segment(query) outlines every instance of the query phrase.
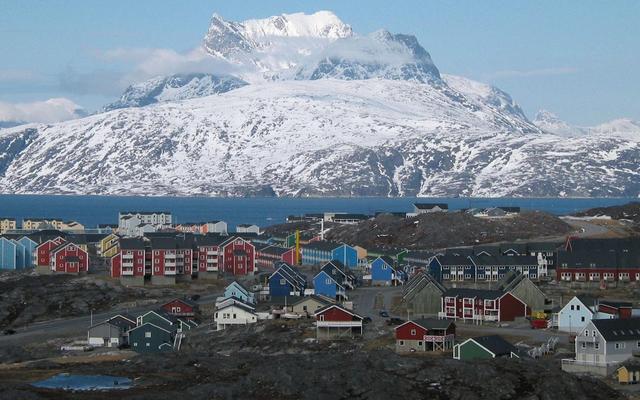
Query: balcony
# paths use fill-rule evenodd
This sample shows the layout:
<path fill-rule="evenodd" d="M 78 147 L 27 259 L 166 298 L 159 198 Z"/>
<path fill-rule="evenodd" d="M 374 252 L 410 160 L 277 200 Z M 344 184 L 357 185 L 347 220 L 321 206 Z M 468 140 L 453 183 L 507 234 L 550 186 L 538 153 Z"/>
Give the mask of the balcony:
<path fill-rule="evenodd" d="M 176 269 L 174 268 L 165 268 L 164 271 L 164 275 L 176 275 Z"/>
<path fill-rule="evenodd" d="M 166 267 L 176 267 L 176 262 L 174 261 L 166 261 L 165 259 L 165 263 L 164 263 Z"/>
<path fill-rule="evenodd" d="M 358 328 L 362 327 L 362 321 L 323 321 L 318 320 L 316 323 L 317 327 L 328 327 L 326 328 L 335 327 L 339 327 L 344 328 L 349 327 Z"/>
<path fill-rule="evenodd" d="M 134 274 L 134 269 L 132 268 L 126 268 L 125 270 L 124 266 L 121 272 L 121 275 L 126 276 L 133 276 Z"/>
<path fill-rule="evenodd" d="M 133 260 L 134 257 L 133 254 L 123 254 L 122 257 L 123 260 Z"/>
<path fill-rule="evenodd" d="M 216 251 L 207 251 L 206 254 L 208 256 L 217 256 L 218 254 L 218 252 Z"/>
<path fill-rule="evenodd" d="M 133 268 L 134 266 L 133 260 L 129 261 L 123 261 L 122 263 L 122 267 L 125 268 Z"/>

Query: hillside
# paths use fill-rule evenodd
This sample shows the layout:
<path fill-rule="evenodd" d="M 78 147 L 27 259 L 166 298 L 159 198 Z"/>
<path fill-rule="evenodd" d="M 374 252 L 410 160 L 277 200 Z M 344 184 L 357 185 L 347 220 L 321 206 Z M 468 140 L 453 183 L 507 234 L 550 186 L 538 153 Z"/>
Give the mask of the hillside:
<path fill-rule="evenodd" d="M 425 214 L 412 218 L 401 218 L 389 216 L 382 216 L 354 225 L 346 225 L 332 228 L 326 235 L 327 239 L 367 247 L 393 247 L 413 249 L 434 249 L 513 240 L 565 235 L 571 231 L 571 227 L 557 217 L 541 212 L 525 212 L 512 218 L 495 218 L 491 219 L 474 217 L 465 213 L 437 213 Z"/>

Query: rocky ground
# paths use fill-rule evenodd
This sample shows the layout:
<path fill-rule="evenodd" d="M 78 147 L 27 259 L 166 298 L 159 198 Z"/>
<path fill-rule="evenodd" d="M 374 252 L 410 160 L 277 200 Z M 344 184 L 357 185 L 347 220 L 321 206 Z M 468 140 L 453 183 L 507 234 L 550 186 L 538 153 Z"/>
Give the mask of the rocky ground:
<path fill-rule="evenodd" d="M 369 247 L 396 247 L 412 249 L 431 249 L 534 238 L 565 235 L 573 229 L 559 218 L 543 212 L 524 212 L 517 216 L 501 218 L 479 218 L 462 212 L 423 214 L 413 218 L 402 218 L 391 216 L 382 216 L 353 225 L 344 225 L 332 228 L 326 235 L 327 239 Z"/>
<path fill-rule="evenodd" d="M 90 314 L 90 310 L 98 311 L 108 309 L 118 303 L 144 297 L 144 290 L 126 288 L 114 282 L 86 277 L 77 277 L 69 275 L 38 275 L 32 272 L 22 273 L 5 273 L 0 276 L 0 328 L 18 327 L 35 321 Z"/>
<path fill-rule="evenodd" d="M 0 399 L 98 399 L 114 397 L 108 393 L 64 393 L 54 390 L 37 389 L 27 385 L 27 381 L 58 373 L 108 374 L 135 378 L 136 388 L 116 393 L 120 399 L 236 399 L 241 398 L 264 399 L 388 399 L 392 398 L 427 399 L 623 399 L 622 395 L 598 380 L 570 375 L 560 371 L 557 361 L 496 360 L 476 362 L 459 362 L 447 356 L 418 355 L 400 356 L 389 350 L 386 344 L 377 347 L 358 340 L 319 344 L 313 340 L 314 331 L 309 322 L 295 323 L 273 322 L 221 332 L 211 332 L 205 326 L 190 334 L 181 352 L 161 355 L 140 355 L 120 361 L 73 363 L 49 360 L 16 367 L 0 369 Z"/>

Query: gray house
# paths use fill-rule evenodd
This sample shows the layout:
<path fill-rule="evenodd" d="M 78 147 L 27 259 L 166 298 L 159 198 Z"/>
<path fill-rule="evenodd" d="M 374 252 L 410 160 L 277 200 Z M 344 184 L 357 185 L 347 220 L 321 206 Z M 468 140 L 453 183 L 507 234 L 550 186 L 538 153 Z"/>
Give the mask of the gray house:
<path fill-rule="evenodd" d="M 126 315 L 116 315 L 108 320 L 92 325 L 88 330 L 88 344 L 97 347 L 117 347 L 128 343 L 128 331 L 132 328 L 136 326 L 135 319 Z"/>
<path fill-rule="evenodd" d="M 174 344 L 174 332 L 149 322 L 147 322 L 129 331 L 129 337 L 131 349 L 139 353 L 156 353 L 168 351 L 172 351 Z"/>
<path fill-rule="evenodd" d="M 632 318 L 628 319 L 593 319 L 577 334 L 575 342 L 575 360 L 563 360 L 563 370 L 573 372 L 591 373 L 606 376 L 610 374 L 623 362 L 633 357 L 634 353 L 640 352 L 640 318 Z"/>
<path fill-rule="evenodd" d="M 446 289 L 430 275 L 424 272 L 420 272 L 413 276 L 405 286 L 403 292 L 403 302 L 412 316 L 420 316 L 437 315 L 441 310 L 441 298 Z"/>
<path fill-rule="evenodd" d="M 497 290 L 508 292 L 512 294 L 521 300 L 533 311 L 543 311 L 546 307 L 546 296 L 539 287 L 523 274 L 517 271 L 508 271 L 505 275 L 498 283 Z"/>

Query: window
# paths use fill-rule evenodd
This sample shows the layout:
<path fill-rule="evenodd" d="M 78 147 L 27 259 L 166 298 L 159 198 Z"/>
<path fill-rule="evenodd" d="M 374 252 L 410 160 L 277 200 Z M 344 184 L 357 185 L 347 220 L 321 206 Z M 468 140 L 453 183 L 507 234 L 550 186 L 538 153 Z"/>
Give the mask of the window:
<path fill-rule="evenodd" d="M 416 330 L 414 329 L 411 330 L 411 335 L 414 336 L 416 335 Z"/>
<path fill-rule="evenodd" d="M 592 336 L 595 337 L 596 337 L 596 332 L 594 329 L 592 332 Z"/>
<path fill-rule="evenodd" d="M 149 347 L 150 347 L 150 343 L 146 343 L 146 346 Z"/>
<path fill-rule="evenodd" d="M 596 342 L 595 345 L 595 349 L 598 350 L 599 348 L 599 342 Z"/>
<path fill-rule="evenodd" d="M 284 285 L 286 284 L 286 280 L 284 279 L 280 279 L 280 285 Z"/>
<path fill-rule="evenodd" d="M 581 348 L 584 349 L 586 349 L 586 343 L 584 342 L 581 343 Z"/>
<path fill-rule="evenodd" d="M 465 274 L 465 279 L 471 279 L 471 274 Z"/>
<path fill-rule="evenodd" d="M 417 345 L 421 347 L 423 344 L 422 340 L 421 342 L 420 340 L 418 343 L 419 344 Z"/>
<path fill-rule="evenodd" d="M 580 311 L 578 310 L 580 310 L 580 305 L 576 305 L 576 310 Z"/>
<path fill-rule="evenodd" d="M 581 318 L 581 322 L 585 322 L 585 318 L 583 315 Z"/>
<path fill-rule="evenodd" d="M 145 338 L 151 338 L 151 336 L 152 332 L 148 331 L 149 332 L 145 332 Z"/>
<path fill-rule="evenodd" d="M 589 331 L 587 330 L 585 330 L 585 336 L 588 337 L 589 335 Z"/>

